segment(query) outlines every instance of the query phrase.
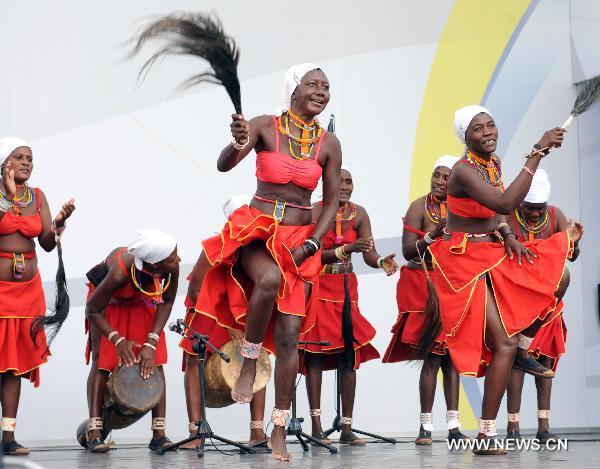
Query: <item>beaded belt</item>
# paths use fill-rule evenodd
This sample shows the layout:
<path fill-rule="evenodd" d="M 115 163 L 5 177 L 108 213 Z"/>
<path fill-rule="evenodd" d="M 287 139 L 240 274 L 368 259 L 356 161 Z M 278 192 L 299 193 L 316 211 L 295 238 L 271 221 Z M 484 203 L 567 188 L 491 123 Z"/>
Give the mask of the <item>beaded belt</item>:
<path fill-rule="evenodd" d="M 352 264 L 345 265 L 341 263 L 334 263 L 332 264 L 327 264 L 322 268 L 322 273 L 327 274 L 335 274 L 352 273 L 353 271 Z"/>
<path fill-rule="evenodd" d="M 280 223 L 283 219 L 286 206 L 287 207 L 295 208 L 305 210 L 311 210 L 313 206 L 304 206 L 290 203 L 278 199 L 274 200 L 265 198 L 255 195 L 254 194 L 253 198 L 260 201 L 274 204 L 273 217 Z"/>

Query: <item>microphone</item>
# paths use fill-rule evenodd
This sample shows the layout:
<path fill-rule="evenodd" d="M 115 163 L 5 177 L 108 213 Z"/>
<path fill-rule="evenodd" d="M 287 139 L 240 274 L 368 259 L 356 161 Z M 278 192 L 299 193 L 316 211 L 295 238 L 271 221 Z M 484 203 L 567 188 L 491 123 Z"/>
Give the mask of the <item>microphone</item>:
<path fill-rule="evenodd" d="M 178 320 L 177 322 L 173 322 L 169 324 L 169 330 L 170 330 L 177 333 L 181 335 L 184 335 L 184 330 Z"/>

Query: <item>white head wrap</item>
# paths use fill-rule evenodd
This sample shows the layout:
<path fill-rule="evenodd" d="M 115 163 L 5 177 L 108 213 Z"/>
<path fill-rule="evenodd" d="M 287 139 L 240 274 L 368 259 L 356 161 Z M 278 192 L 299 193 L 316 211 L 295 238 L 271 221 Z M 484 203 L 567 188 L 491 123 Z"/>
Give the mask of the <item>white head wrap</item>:
<path fill-rule="evenodd" d="M 237 196 L 233 196 L 224 202 L 223 207 L 223 213 L 228 220 L 233 212 L 244 205 L 249 205 L 253 197 L 249 195 L 239 195 Z"/>
<path fill-rule="evenodd" d="M 481 106 L 477 105 L 471 105 L 463 107 L 455 112 L 454 123 L 454 128 L 455 132 L 461 143 L 465 144 L 465 138 L 467 129 L 474 117 L 481 113 L 485 113 L 492 117 L 491 112 L 487 109 Z"/>
<path fill-rule="evenodd" d="M 537 169 L 531 183 L 530 189 L 524 200 L 526 202 L 535 204 L 548 202 L 551 190 L 551 186 L 548 175 L 544 169 Z"/>
<path fill-rule="evenodd" d="M 312 63 L 301 63 L 293 66 L 286 72 L 282 86 L 282 90 L 280 104 L 276 111 L 276 115 L 278 116 L 282 115 L 285 111 L 289 110 L 291 106 L 291 96 L 300 83 L 302 78 L 309 72 L 313 70 L 320 69 L 320 67 Z"/>
<path fill-rule="evenodd" d="M 28 143 L 22 139 L 15 137 L 6 137 L 1 139 L 0 140 L 0 164 L 3 164 L 13 151 L 21 147 L 30 147 L 29 143 Z"/>
<path fill-rule="evenodd" d="M 143 262 L 150 264 L 155 264 L 164 260 L 172 254 L 176 247 L 176 240 L 168 234 L 158 229 L 146 229 L 138 231 L 135 237 L 129 243 L 127 249 L 129 253 L 133 255 L 136 268 L 140 271 L 143 267 Z"/>
<path fill-rule="evenodd" d="M 345 170 L 352 174 L 352 171 L 349 166 L 348 166 L 344 164 L 341 165 L 341 170 Z"/>
<path fill-rule="evenodd" d="M 455 163 L 460 159 L 456 157 L 451 155 L 444 155 L 439 158 L 438 158 L 434 164 L 432 172 L 433 171 L 434 171 L 439 167 L 445 167 L 449 169 L 452 169 Z"/>

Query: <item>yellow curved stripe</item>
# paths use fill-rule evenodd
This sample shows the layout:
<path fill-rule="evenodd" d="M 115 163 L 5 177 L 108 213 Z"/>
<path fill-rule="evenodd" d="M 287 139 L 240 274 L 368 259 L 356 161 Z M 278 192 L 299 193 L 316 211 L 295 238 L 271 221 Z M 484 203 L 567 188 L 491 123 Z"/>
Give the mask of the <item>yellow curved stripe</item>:
<path fill-rule="evenodd" d="M 453 131 L 453 117 L 455 110 L 466 105 L 480 103 L 489 81 L 510 38 L 530 4 L 531 0 L 505 0 L 497 3 L 486 0 L 457 0 L 449 16 L 438 46 L 430 72 L 419 118 L 415 140 L 410 183 L 409 202 L 429 191 L 431 169 L 435 159 L 444 154 L 453 154 L 460 157 L 463 148 Z M 461 384 L 459 400 L 459 409 L 463 426 L 467 429 L 477 429 L 476 415 Z M 475 409 L 478 415 L 481 409 Z"/>
<path fill-rule="evenodd" d="M 511 36 L 530 3 L 530 0 L 505 0 L 501 1 L 479 0 L 457 0 L 449 16 L 435 55 L 422 104 L 415 140 L 410 183 L 409 202 L 429 192 L 430 176 L 433 163 L 440 155 L 453 154 L 459 157 L 463 148 L 453 131 L 453 117 L 456 110 L 464 105 L 480 103 L 489 81 L 504 50 Z"/>

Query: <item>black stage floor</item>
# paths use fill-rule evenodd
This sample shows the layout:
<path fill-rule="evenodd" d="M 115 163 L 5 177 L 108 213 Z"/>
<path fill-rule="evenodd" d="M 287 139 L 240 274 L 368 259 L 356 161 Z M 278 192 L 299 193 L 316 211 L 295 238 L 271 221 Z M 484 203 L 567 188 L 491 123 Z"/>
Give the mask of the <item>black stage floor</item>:
<path fill-rule="evenodd" d="M 271 467 L 276 468 L 357 468 L 378 469 L 404 467 L 417 468 L 441 468 L 460 469 L 474 466 L 490 468 L 540 468 L 547 469 L 575 467 L 579 469 L 600 467 L 600 433 L 562 433 L 561 437 L 568 439 L 568 450 L 550 451 L 545 449 L 537 451 L 511 451 L 508 456 L 475 456 L 469 451 L 449 451 L 444 440 L 436 440 L 431 447 L 417 447 L 410 438 L 399 438 L 396 445 L 371 441 L 364 447 L 337 446 L 340 451 L 334 455 L 322 448 L 313 448 L 304 453 L 301 446 L 289 440 L 293 459 L 290 463 L 275 462 L 267 452 L 251 455 L 225 455 L 208 446 L 204 458 L 199 460 L 194 451 L 181 451 L 160 456 L 150 452 L 143 445 L 123 445 L 107 454 L 90 454 L 78 447 L 44 447 L 34 448 L 30 456 L 10 459 L 24 463 L 28 461 L 47 469 L 61 469 L 80 468 L 93 469 L 204 468 L 223 468 L 228 467 L 255 469 Z M 5 457 L 5 467 L 28 467 L 23 465 L 15 466 Z M 218 446 L 224 451 L 228 447 Z"/>

